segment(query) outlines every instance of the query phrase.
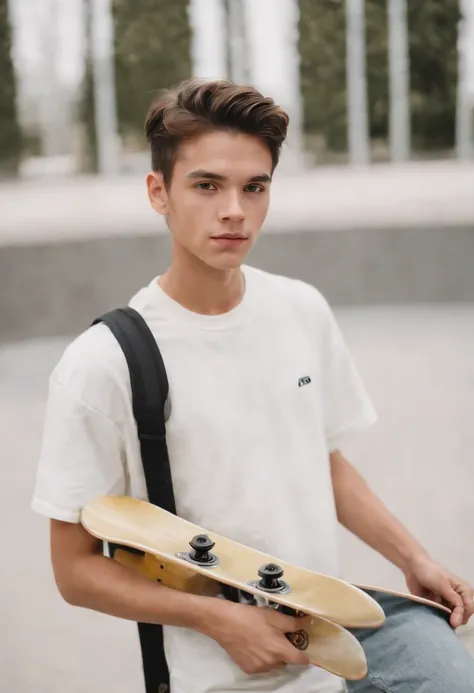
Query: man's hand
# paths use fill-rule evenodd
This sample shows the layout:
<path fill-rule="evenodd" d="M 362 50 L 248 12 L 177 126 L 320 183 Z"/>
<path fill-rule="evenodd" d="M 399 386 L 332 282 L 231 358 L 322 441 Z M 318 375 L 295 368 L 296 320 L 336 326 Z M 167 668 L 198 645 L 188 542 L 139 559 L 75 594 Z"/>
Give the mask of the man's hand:
<path fill-rule="evenodd" d="M 306 621 L 306 617 L 294 617 L 282 614 L 269 607 L 259 607 L 241 604 L 225 603 L 225 613 L 221 619 L 205 632 L 218 643 L 244 672 L 251 675 L 264 673 L 283 668 L 288 664 L 301 665 L 305 666 L 309 665 L 309 659 L 305 654 L 293 646 L 286 637 L 285 633 L 295 632 L 304 627 Z"/>
<path fill-rule="evenodd" d="M 426 598 L 448 606 L 453 609 L 450 619 L 451 626 L 455 628 L 466 624 L 474 612 L 474 594 L 472 586 L 427 557 L 423 556 L 411 562 L 409 568 L 404 572 L 408 588 L 413 595 Z"/>
<path fill-rule="evenodd" d="M 391 513 L 369 487 L 361 476 L 345 458 L 340 451 L 336 450 L 330 456 L 332 478 L 339 522 L 350 531 L 400 569 L 404 573 L 408 587 L 414 595 L 423 597 L 445 604 L 453 609 L 450 620 L 453 628 L 466 624 L 474 612 L 473 591 L 471 586 L 430 559 L 422 547 L 401 523 Z"/>

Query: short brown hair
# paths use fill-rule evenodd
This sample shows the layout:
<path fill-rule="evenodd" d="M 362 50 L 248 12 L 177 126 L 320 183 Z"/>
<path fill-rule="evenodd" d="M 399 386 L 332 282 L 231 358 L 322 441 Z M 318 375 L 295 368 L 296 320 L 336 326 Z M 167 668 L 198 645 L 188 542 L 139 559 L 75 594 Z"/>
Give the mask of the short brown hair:
<path fill-rule="evenodd" d="M 264 96 L 252 86 L 238 85 L 228 80 L 201 81 L 195 78 L 182 82 L 161 94 L 156 102 L 152 103 L 146 118 L 145 131 L 151 150 L 151 163 L 153 170 L 161 172 L 167 185 L 171 182 L 172 173 L 178 147 L 181 142 L 208 131 L 221 129 L 240 132 L 256 136 L 268 146 L 272 159 L 272 173 L 278 164 L 281 147 L 286 137 L 289 120 L 287 113 L 270 98 Z"/>

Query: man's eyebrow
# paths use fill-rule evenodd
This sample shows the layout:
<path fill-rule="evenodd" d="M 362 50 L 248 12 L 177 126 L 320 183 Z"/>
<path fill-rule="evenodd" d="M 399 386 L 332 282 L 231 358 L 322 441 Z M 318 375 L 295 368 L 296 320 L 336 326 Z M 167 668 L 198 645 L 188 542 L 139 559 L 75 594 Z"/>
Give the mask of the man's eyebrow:
<path fill-rule="evenodd" d="M 201 179 L 219 181 L 226 181 L 228 178 L 224 175 L 201 169 L 189 172 L 187 175 L 187 178 L 196 179 Z M 271 182 L 271 176 L 266 173 L 262 173 L 256 175 L 249 178 L 248 182 Z"/>
<path fill-rule="evenodd" d="M 217 173 L 215 173 L 201 169 L 190 172 L 187 174 L 187 178 L 195 179 L 196 178 L 222 181 L 227 180 L 227 177 Z"/>
<path fill-rule="evenodd" d="M 270 175 L 266 173 L 262 173 L 264 174 L 259 174 L 250 178 L 248 182 L 271 182 L 272 179 Z"/>

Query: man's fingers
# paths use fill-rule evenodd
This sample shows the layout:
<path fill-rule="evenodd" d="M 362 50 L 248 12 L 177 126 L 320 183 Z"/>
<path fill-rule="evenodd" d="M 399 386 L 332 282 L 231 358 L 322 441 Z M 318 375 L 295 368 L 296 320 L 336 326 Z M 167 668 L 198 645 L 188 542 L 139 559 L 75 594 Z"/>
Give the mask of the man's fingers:
<path fill-rule="evenodd" d="M 451 627 L 456 628 L 463 624 L 464 612 L 464 602 L 462 596 L 452 588 L 449 582 L 440 592 L 449 605 L 453 607 L 453 609 L 450 618 Z"/>
<path fill-rule="evenodd" d="M 286 661 L 292 664 L 307 666 L 310 663 L 307 654 L 296 646 L 293 642 L 298 642 L 300 638 L 297 631 L 305 631 L 311 621 L 310 617 L 306 616 L 302 617 L 294 617 L 293 631 L 285 633 L 291 645 L 290 654 L 291 659 Z"/>
<path fill-rule="evenodd" d="M 291 645 L 291 639 L 289 643 L 288 642 L 289 647 L 285 647 L 284 653 L 282 651 L 282 656 L 287 663 L 290 664 L 306 666 L 310 663 L 307 655 L 303 651 L 298 649 L 292 644 Z"/>
<path fill-rule="evenodd" d="M 456 628 L 462 625 L 466 625 L 474 612 L 474 593 L 473 589 L 469 584 L 456 579 L 456 581 L 451 583 L 443 595 L 448 602 L 454 607 L 450 620 L 453 627 Z"/>
<path fill-rule="evenodd" d="M 462 625 L 466 625 L 471 617 L 474 613 L 474 591 L 470 585 L 464 584 L 459 584 L 458 591 L 462 598 L 464 607 L 464 611 L 463 616 Z"/>
<path fill-rule="evenodd" d="M 453 628 L 457 628 L 462 625 L 464 616 L 464 607 L 456 606 L 453 610 L 450 617 L 450 623 Z"/>
<path fill-rule="evenodd" d="M 286 662 L 282 661 L 274 665 L 273 669 L 277 670 L 281 670 L 286 668 L 287 665 Z"/>
<path fill-rule="evenodd" d="M 278 628 L 279 628 L 285 633 L 293 633 L 303 628 L 309 617 L 300 617 L 292 616 L 278 612 L 279 611 L 274 611 L 275 617 L 274 615 L 273 625 Z"/>
<path fill-rule="evenodd" d="M 311 620 L 309 616 L 292 616 L 275 611 L 272 619 L 274 627 L 282 630 L 286 637 L 280 653 L 279 654 L 282 660 L 288 664 L 307 666 L 310 662 L 308 657 L 303 650 L 298 649 L 293 643 L 294 636 L 298 631 L 303 630 L 307 627 Z"/>

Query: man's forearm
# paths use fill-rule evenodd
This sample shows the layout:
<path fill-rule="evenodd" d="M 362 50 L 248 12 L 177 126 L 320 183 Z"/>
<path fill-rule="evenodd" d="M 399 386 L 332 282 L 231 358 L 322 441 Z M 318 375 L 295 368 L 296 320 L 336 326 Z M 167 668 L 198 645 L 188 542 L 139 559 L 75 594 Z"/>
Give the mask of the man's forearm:
<path fill-rule="evenodd" d="M 341 524 L 405 573 L 409 570 L 411 563 L 422 555 L 426 556 L 427 552 L 408 531 L 393 515 L 373 492 L 362 477 L 338 450 L 331 455 L 331 471 L 338 519 Z"/>
<path fill-rule="evenodd" d="M 90 609 L 120 618 L 139 622 L 178 626 L 192 629 L 208 634 L 212 634 L 213 629 L 223 617 L 223 611 L 225 604 L 222 600 L 211 597 L 190 594 L 169 588 L 143 577 L 132 570 L 105 556 L 99 554 L 80 557 L 72 568 L 70 579 L 58 586 L 64 599 L 72 605 Z"/>

